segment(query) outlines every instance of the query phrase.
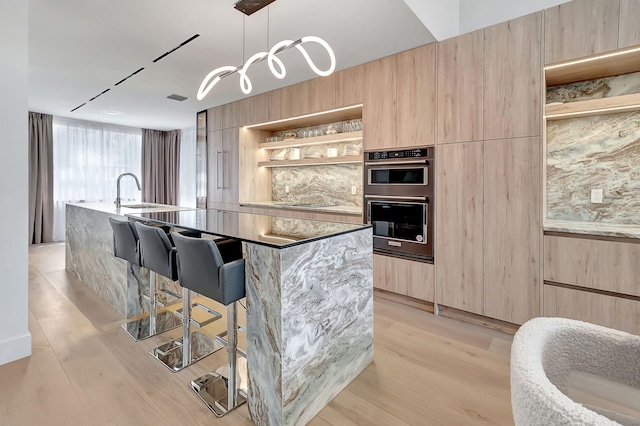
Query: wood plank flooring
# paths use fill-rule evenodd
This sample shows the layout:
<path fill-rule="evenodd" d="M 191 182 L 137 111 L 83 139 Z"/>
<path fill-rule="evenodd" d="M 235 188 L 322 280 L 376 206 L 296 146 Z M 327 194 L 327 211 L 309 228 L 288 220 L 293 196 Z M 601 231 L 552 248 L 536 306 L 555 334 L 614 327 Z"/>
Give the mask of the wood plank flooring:
<path fill-rule="evenodd" d="M 0 367 L 0 425 L 251 425 L 246 405 L 222 418 L 217 418 L 204 407 L 188 386 L 189 381 L 225 363 L 226 352 L 220 351 L 178 373 L 171 372 L 147 354 L 148 350 L 180 334 L 180 328 L 135 344 L 119 327 L 123 322 L 118 313 L 64 269 L 64 244 L 50 244 L 30 247 L 30 298 L 29 325 L 33 341 L 33 356 Z M 442 317 L 380 298 L 375 299 L 375 361 L 310 422 L 314 426 L 339 425 L 512 425 L 509 387 L 509 355 L 511 336 L 500 332 Z"/>

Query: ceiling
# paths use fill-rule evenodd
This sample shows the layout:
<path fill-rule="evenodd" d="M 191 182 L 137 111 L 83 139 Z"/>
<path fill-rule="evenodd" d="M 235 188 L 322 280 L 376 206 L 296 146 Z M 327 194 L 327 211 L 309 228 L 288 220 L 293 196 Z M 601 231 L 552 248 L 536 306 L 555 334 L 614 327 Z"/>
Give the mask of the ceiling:
<path fill-rule="evenodd" d="M 265 50 L 282 39 L 295 40 L 308 34 L 324 38 L 334 49 L 339 70 L 435 41 L 432 35 L 403 0 L 279 0 L 248 17 L 232 7 L 236 0 L 92 0 L 29 0 L 29 109 L 58 116 L 144 128 L 167 130 L 194 126 L 196 112 L 243 98 L 237 74 L 224 79 L 201 101 L 196 100 L 197 89 L 205 75 L 215 68 L 226 65 L 238 66 L 254 53 Z M 275 79 L 264 62 L 252 66 L 248 74 L 253 85 L 253 95 L 316 77 L 298 51 L 293 48 L 279 55 L 288 70 L 284 80 Z M 327 54 L 318 45 L 306 44 L 310 54 L 322 69 L 328 66 Z M 195 35 L 200 36 L 154 64 L 154 59 Z M 183 103 L 166 98 L 173 94 L 189 97 Z M 141 67 L 146 68 L 117 86 L 115 84 Z M 111 89 L 92 101 L 88 101 L 107 89 Z M 80 109 L 70 111 L 84 103 Z"/>

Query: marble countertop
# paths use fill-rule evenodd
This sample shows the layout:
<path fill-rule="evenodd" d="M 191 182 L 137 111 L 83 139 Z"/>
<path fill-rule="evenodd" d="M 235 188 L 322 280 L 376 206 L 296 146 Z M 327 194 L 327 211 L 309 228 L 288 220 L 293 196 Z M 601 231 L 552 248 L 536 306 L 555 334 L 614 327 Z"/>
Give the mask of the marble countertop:
<path fill-rule="evenodd" d="M 324 207 L 318 207 L 294 205 L 290 202 L 280 201 L 258 201 L 254 202 L 245 202 L 241 203 L 241 206 L 251 207 L 272 208 L 318 212 L 351 215 L 362 215 L 362 208 L 355 206 L 342 206 L 340 205 Z"/>
<path fill-rule="evenodd" d="M 114 203 L 68 203 L 74 206 L 93 210 L 111 214 L 124 215 L 132 213 L 142 213 L 153 212 L 170 211 L 193 210 L 193 208 L 188 208 L 170 205 L 136 202 L 125 202 L 120 208 L 116 208 Z M 128 206 L 145 206 L 135 208 L 127 207 Z"/>
<path fill-rule="evenodd" d="M 640 238 L 640 225 L 632 225 L 614 224 L 598 222 L 583 222 L 564 220 L 559 220 L 547 219 L 544 223 L 544 231 L 548 231 L 592 235 L 617 237 L 626 238 Z"/>

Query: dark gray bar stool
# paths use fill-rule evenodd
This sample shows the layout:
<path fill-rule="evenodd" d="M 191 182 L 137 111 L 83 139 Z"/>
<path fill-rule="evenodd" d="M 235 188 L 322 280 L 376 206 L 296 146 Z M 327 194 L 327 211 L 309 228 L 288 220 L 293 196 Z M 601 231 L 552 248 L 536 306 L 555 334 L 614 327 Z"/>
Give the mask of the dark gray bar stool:
<path fill-rule="evenodd" d="M 125 323 L 122 327 L 136 342 L 160 333 L 176 328 L 180 326 L 180 321 L 172 312 L 166 311 L 157 312 L 157 303 L 155 279 L 155 273 L 151 271 L 151 276 L 149 292 L 150 313 L 142 318 Z M 139 245 L 139 239 L 137 231 L 135 227 L 131 222 L 109 218 L 109 221 L 113 230 L 114 244 L 114 255 L 127 261 L 133 265 L 142 266 Z"/>
<path fill-rule="evenodd" d="M 147 268 L 174 281 L 178 279 L 177 264 L 177 252 L 164 230 L 160 227 L 148 226 L 136 221 L 135 226 L 139 235 L 142 266 Z M 222 344 L 200 332 L 188 333 L 186 338 L 182 337 L 171 341 L 153 349 L 148 353 L 173 371 L 176 372 L 222 348 Z M 221 318 L 221 314 L 216 311 L 198 303 L 192 305 L 190 292 L 183 285 L 182 292 L 182 308 L 174 313 L 181 317 L 183 321 L 177 320 L 184 328 L 193 323 L 199 327 L 201 327 Z M 191 307 L 198 307 L 212 315 L 206 321 L 198 322 L 191 318 Z M 172 235 L 181 235 L 179 232 Z"/>
<path fill-rule="evenodd" d="M 246 358 L 237 359 L 237 301 L 245 297 L 245 263 L 242 257 L 241 241 L 231 239 L 218 242 L 187 237 L 174 233 L 172 235 L 178 251 L 178 272 L 181 285 L 204 296 L 223 304 L 227 307 L 227 321 L 226 344 L 229 364 L 192 381 L 190 385 L 206 405 L 219 417 L 224 415 L 246 401 L 246 376 L 244 395 L 237 383 L 244 379 L 238 375 L 238 364 L 242 362 L 246 373 Z M 188 324 L 184 330 L 185 337 L 184 354 L 188 354 L 188 344 L 186 338 L 188 331 Z"/>

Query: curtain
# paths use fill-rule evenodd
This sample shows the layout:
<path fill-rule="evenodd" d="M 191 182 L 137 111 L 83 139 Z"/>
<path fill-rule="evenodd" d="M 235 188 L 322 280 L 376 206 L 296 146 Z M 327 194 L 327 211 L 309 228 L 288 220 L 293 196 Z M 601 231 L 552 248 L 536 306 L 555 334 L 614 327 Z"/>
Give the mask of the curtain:
<path fill-rule="evenodd" d="M 53 145 L 52 116 L 33 112 L 29 112 L 29 239 L 32 244 L 51 242 L 53 238 L 53 172 L 52 155 Z"/>
<path fill-rule="evenodd" d="M 196 137 L 197 133 L 195 127 L 181 130 L 180 149 L 179 188 L 179 200 L 178 205 L 185 207 L 196 207 Z"/>
<path fill-rule="evenodd" d="M 180 130 L 164 131 L 142 129 L 142 198 L 144 202 L 178 205 L 179 181 L 180 141 Z"/>
<path fill-rule="evenodd" d="M 60 241 L 65 239 L 65 205 L 69 202 L 97 202 L 114 203 L 116 196 L 116 180 L 121 173 L 130 172 L 141 177 L 141 144 L 142 134 L 140 129 L 93 122 L 53 117 L 53 138 L 54 214 L 53 240 Z M 124 178 L 121 183 L 121 197 L 123 202 L 139 202 L 141 198 L 134 179 Z"/>

